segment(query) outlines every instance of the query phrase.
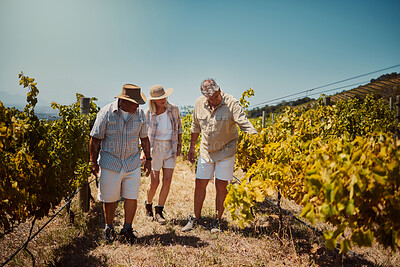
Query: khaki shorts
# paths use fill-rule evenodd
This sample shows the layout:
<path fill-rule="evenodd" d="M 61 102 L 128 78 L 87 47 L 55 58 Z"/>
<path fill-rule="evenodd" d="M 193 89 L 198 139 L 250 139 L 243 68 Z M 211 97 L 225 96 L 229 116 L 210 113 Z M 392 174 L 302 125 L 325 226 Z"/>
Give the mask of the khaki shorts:
<path fill-rule="evenodd" d="M 215 162 L 208 162 L 203 159 L 204 158 L 199 157 L 197 165 L 196 178 L 199 179 L 212 179 L 215 173 L 215 178 L 220 180 L 227 181 L 232 181 L 233 177 L 233 173 L 236 155 L 232 155 L 234 156 Z"/>
<path fill-rule="evenodd" d="M 162 169 L 160 168 L 174 169 L 176 164 L 176 158 L 173 154 L 172 147 L 172 141 L 170 140 L 154 140 L 153 147 L 151 151 L 152 159 L 152 170 L 155 171 L 159 171 Z"/>
<path fill-rule="evenodd" d="M 140 180 L 141 176 L 140 167 L 130 172 L 124 172 L 123 169 L 119 173 L 105 168 L 100 168 L 99 186 L 98 195 L 98 201 L 109 203 L 118 201 L 122 198 L 127 199 L 138 199 L 139 194 Z"/>

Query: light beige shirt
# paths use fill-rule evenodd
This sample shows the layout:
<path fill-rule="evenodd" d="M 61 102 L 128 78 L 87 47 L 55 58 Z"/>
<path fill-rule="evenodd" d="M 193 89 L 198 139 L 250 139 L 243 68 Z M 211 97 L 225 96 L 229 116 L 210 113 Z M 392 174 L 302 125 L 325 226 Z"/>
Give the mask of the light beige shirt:
<path fill-rule="evenodd" d="M 237 124 L 244 132 L 255 134 L 258 132 L 248 120 L 239 102 L 232 96 L 221 91 L 222 97 L 221 103 L 212 111 L 211 110 L 206 97 L 202 96 L 197 99 L 194 106 L 193 119 L 191 129 L 191 133 L 201 133 L 200 156 L 208 162 L 215 162 L 235 155 L 236 151 L 238 136 Z"/>

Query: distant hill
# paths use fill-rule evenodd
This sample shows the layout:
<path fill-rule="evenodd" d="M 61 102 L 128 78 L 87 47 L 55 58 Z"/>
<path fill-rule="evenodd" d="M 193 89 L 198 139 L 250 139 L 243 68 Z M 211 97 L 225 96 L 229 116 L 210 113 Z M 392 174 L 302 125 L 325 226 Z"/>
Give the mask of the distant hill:
<path fill-rule="evenodd" d="M 397 94 L 400 95 L 400 74 L 393 73 L 391 74 L 387 74 L 383 75 L 376 79 L 371 79 L 370 83 L 353 89 L 336 94 L 331 97 L 331 101 L 336 102 L 340 100 L 346 100 L 350 98 L 359 97 L 357 98 L 362 98 L 369 94 L 372 94 L 376 96 L 381 98 L 388 99 L 391 97 L 395 98 Z"/>
<path fill-rule="evenodd" d="M 376 79 L 371 79 L 369 83 L 349 90 L 334 94 L 329 96 L 331 103 L 334 103 L 341 100 L 346 100 L 352 98 L 363 98 L 370 93 L 379 98 L 389 99 L 391 97 L 395 98 L 398 95 L 400 95 L 400 74 L 394 73 L 382 75 Z M 266 116 L 270 116 L 270 113 L 275 113 L 279 112 L 288 106 L 296 108 L 311 108 L 317 105 L 317 100 L 306 97 L 294 101 L 286 102 L 284 101 L 274 106 L 266 106 L 263 108 L 259 108 L 253 109 L 248 111 L 249 117 L 260 117 L 265 110 Z"/>
<path fill-rule="evenodd" d="M 22 95 L 13 93 L 9 93 L 4 91 L 0 91 L 0 100 L 3 104 L 4 106 L 9 107 L 14 107 L 18 109 L 24 108 L 27 102 L 26 101 L 26 95 Z M 40 99 L 38 99 L 37 108 L 44 110 L 44 109 L 48 109 L 52 110 L 50 102 L 46 100 Z"/>
<path fill-rule="evenodd" d="M 24 96 L 17 94 L 12 94 L 7 92 L 1 91 L 0 92 L 0 100 L 3 104 L 5 106 L 10 108 L 13 107 L 17 109 L 22 111 L 25 108 L 26 104 L 26 96 Z M 51 108 L 51 106 L 50 102 L 43 100 L 39 100 L 35 108 L 35 112 L 38 116 L 40 118 L 45 118 L 47 119 L 49 117 L 53 118 L 55 114 L 58 114 L 58 110 L 55 110 Z"/>
<path fill-rule="evenodd" d="M 15 107 L 20 106 L 24 106 L 24 103 L 26 103 L 26 96 L 24 96 L 17 94 L 12 94 L 7 92 L 1 91 L 0 92 L 0 101 L 6 106 L 11 106 Z"/>
<path fill-rule="evenodd" d="M 376 79 L 371 79 L 370 83 L 345 91 L 329 96 L 331 103 L 334 103 L 341 100 L 347 100 L 353 98 L 364 98 L 366 95 L 371 94 L 378 98 L 382 98 L 388 100 L 391 96 L 394 100 L 398 94 L 400 96 L 400 74 L 394 73 L 382 75 Z M 306 103 L 294 107 L 296 108 L 308 107 L 311 108 L 317 104 L 317 100 L 313 100 Z"/>

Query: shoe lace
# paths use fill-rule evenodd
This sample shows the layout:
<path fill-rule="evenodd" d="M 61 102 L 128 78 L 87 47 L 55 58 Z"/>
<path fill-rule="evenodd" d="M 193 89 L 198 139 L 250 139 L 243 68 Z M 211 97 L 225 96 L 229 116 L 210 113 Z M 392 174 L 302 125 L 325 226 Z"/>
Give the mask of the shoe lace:
<path fill-rule="evenodd" d="M 105 231 L 105 232 L 107 235 L 111 235 L 116 231 L 114 229 L 110 227 L 111 228 L 107 228 Z"/>
<path fill-rule="evenodd" d="M 192 215 L 189 216 L 189 221 L 193 223 L 197 223 L 198 220 Z"/>

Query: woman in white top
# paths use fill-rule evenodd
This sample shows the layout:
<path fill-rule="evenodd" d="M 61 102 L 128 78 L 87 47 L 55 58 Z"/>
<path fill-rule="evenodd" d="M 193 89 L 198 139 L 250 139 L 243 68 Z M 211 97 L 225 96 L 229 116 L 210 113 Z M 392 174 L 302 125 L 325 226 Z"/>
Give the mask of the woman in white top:
<path fill-rule="evenodd" d="M 174 169 L 176 164 L 176 158 L 181 154 L 181 144 L 182 126 L 178 107 L 168 102 L 167 97 L 173 93 L 172 87 L 166 90 L 160 85 L 155 85 L 150 88 L 149 108 L 146 112 L 146 118 L 148 122 L 148 134 L 151 146 L 152 164 L 151 181 L 149 189 L 147 190 L 146 215 L 153 219 L 152 202 L 160 181 L 160 170 L 163 169 L 162 186 L 159 195 L 158 204 L 155 208 L 155 214 L 154 219 L 162 224 L 166 223 L 163 213 L 164 206 L 169 192 Z"/>

